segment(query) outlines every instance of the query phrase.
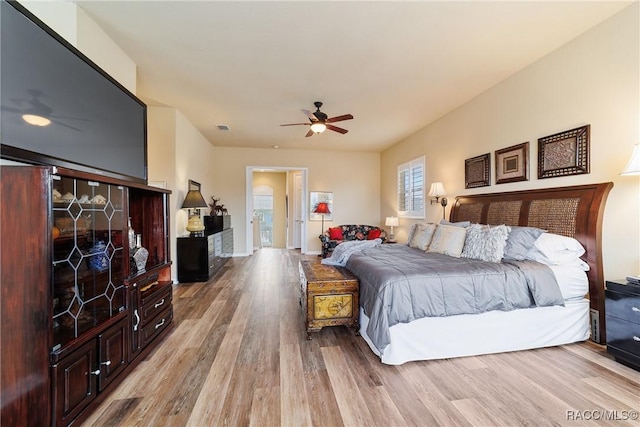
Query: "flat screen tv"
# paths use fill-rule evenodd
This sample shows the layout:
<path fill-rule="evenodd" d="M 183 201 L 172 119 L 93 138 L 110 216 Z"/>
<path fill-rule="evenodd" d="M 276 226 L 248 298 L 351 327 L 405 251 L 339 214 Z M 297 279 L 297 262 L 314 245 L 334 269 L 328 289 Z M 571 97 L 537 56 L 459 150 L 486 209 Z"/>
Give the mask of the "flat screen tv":
<path fill-rule="evenodd" d="M 147 176 L 146 129 L 146 105 L 17 2 L 0 0 L 0 75 L 1 121 L 0 134 L 1 154 L 3 158 L 37 164 L 62 166 L 146 184 Z M 41 123 L 35 125 L 27 121 Z"/>

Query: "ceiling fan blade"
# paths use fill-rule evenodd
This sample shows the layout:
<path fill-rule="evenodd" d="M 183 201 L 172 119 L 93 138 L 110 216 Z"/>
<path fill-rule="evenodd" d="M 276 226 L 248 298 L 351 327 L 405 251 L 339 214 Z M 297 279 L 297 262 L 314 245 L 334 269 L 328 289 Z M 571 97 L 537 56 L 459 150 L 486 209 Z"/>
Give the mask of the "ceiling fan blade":
<path fill-rule="evenodd" d="M 326 127 L 331 130 L 342 134 L 346 134 L 348 131 L 348 130 L 329 124 L 327 124 Z"/>
<path fill-rule="evenodd" d="M 282 124 L 279 126 L 292 126 L 301 125 L 305 125 L 309 126 L 311 124 L 309 123 L 292 123 L 290 124 Z"/>
<path fill-rule="evenodd" d="M 310 111 L 305 109 L 301 109 L 302 112 L 312 121 L 316 121 L 318 120 L 314 114 Z"/>
<path fill-rule="evenodd" d="M 82 132 L 83 133 L 84 131 L 80 129 L 67 124 L 61 122 L 56 120 L 51 120 L 52 122 L 57 124 L 61 126 L 63 126 L 78 132 Z"/>
<path fill-rule="evenodd" d="M 311 130 L 309 130 L 305 136 L 305 137 L 309 137 L 313 135 L 315 133 Z"/>
<path fill-rule="evenodd" d="M 347 115 L 343 115 L 330 118 L 326 120 L 326 123 L 330 123 L 347 120 L 353 119 L 353 116 L 350 114 L 345 114 Z"/>
<path fill-rule="evenodd" d="M 1 106 L 0 109 L 2 111 L 14 113 L 21 113 L 22 111 L 16 108 L 9 107 L 5 106 Z"/>

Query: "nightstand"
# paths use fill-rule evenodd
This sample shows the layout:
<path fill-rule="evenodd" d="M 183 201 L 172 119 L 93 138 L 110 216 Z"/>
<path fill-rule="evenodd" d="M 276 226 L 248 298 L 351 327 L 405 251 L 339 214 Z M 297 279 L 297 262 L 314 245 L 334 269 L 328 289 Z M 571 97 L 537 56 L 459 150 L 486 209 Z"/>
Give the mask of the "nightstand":
<path fill-rule="evenodd" d="M 321 264 L 317 261 L 301 260 L 299 264 L 300 282 L 300 304 L 303 310 L 307 336 L 307 340 L 311 339 L 310 333 L 320 331 L 323 327 L 341 325 L 352 326 L 357 334 L 359 334 L 359 280 L 346 269 L 341 267 Z"/>
<path fill-rule="evenodd" d="M 640 371 L 640 286 L 629 283 L 624 280 L 606 281 L 605 302 L 607 349 L 607 350 L 617 361 Z"/>

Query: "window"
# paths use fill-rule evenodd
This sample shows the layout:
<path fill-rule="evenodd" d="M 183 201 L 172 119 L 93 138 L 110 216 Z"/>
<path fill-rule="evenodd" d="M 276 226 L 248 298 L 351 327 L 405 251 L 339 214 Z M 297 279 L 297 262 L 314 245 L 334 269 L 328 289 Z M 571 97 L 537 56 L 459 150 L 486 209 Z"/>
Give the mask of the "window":
<path fill-rule="evenodd" d="M 423 156 L 419 158 L 398 166 L 398 216 L 408 218 L 424 218 L 424 162 L 425 158 Z"/>

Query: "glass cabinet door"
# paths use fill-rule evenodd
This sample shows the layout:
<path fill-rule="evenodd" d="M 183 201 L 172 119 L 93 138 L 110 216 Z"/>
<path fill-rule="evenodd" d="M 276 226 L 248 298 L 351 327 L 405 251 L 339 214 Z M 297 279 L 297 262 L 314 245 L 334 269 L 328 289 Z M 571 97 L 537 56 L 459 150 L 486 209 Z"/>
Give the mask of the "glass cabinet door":
<path fill-rule="evenodd" d="M 56 176 L 52 182 L 53 252 L 53 304 L 54 352 L 83 333 L 109 318 L 125 310 L 124 263 L 123 241 L 126 223 L 123 210 L 126 190 L 121 186 L 105 184 L 99 182 Z"/>

